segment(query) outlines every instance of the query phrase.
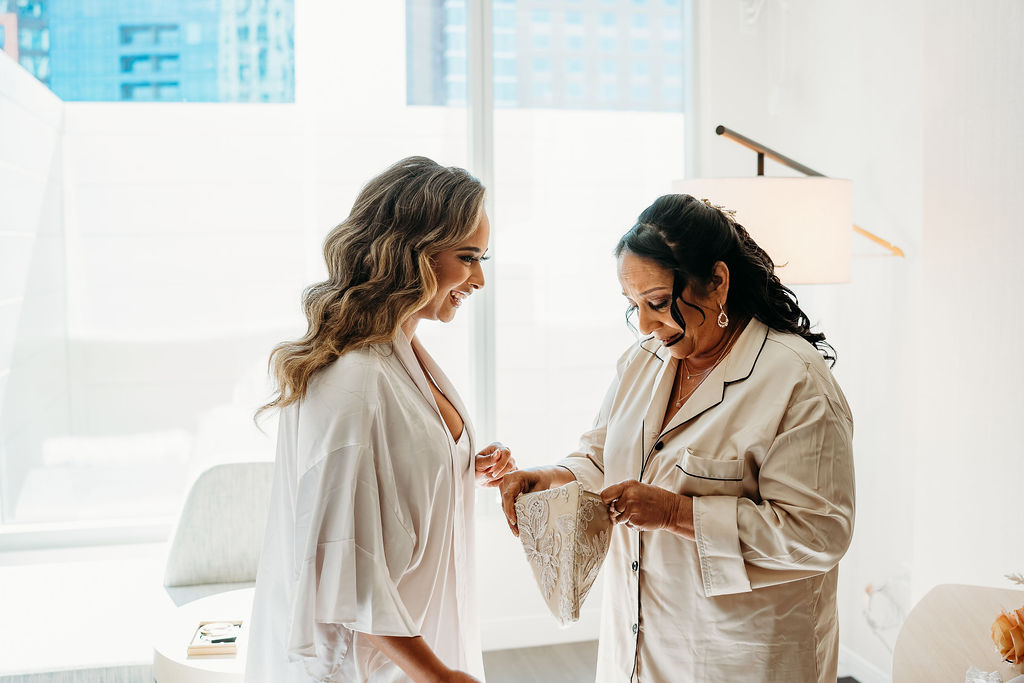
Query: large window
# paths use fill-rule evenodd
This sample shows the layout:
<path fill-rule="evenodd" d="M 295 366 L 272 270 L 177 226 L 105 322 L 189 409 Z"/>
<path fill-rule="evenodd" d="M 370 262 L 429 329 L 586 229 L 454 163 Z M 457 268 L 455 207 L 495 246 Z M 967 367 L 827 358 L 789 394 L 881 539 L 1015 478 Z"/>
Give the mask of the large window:
<path fill-rule="evenodd" d="M 617 358 L 634 339 L 624 323 L 625 304 L 617 278 L 612 252 L 619 237 L 630 227 L 639 212 L 684 174 L 682 98 L 667 100 L 651 90 L 649 75 L 634 76 L 629 66 L 636 62 L 672 61 L 682 66 L 681 48 L 670 51 L 652 37 L 642 50 L 626 42 L 634 26 L 660 23 L 661 14 L 681 15 L 681 9 L 665 10 L 662 3 L 609 5 L 593 0 L 578 3 L 516 2 L 516 25 L 530 30 L 537 14 L 550 24 L 555 49 L 534 54 L 534 44 L 521 40 L 517 61 L 522 64 L 520 102 L 514 107 L 497 107 L 494 117 L 494 223 L 496 386 L 496 436 L 512 446 L 521 465 L 549 463 L 575 448 L 579 435 L 590 427 L 613 375 Z M 575 52 L 565 40 L 580 37 L 584 50 Z M 601 39 L 616 41 L 614 48 L 602 49 Z M 571 32 L 582 21 L 585 34 Z"/>
<path fill-rule="evenodd" d="M 160 105 L 190 97 L 190 58 L 172 46 L 203 45 L 208 33 L 194 17 L 131 17 L 110 24 L 109 66 L 117 100 L 150 101 L 145 107 L 67 102 L 58 150 L 34 137 L 44 169 L 32 177 L 60 179 L 19 197 L 18 215 L 29 217 L 45 208 L 47 251 L 24 249 L 24 291 L 6 299 L 26 302 L 4 309 L 0 375 L 3 431 L 1 509 L 5 525 L 57 524 L 116 525 L 171 518 L 193 474 L 219 461 L 272 458 L 274 423 L 253 426 L 252 412 L 267 396 L 266 360 L 274 343 L 301 335 L 300 290 L 325 275 L 319 249 L 326 232 L 345 217 L 362 183 L 397 159 L 419 153 L 451 165 L 470 166 L 472 30 L 465 0 L 412 0 L 375 3 L 306 3 L 296 10 L 300 41 L 291 107 Z M 611 249 L 639 212 L 683 173 L 682 54 L 667 48 L 659 27 L 682 10 L 663 3 L 493 1 L 493 127 L 482 143 L 494 165 L 489 185 L 493 230 L 489 301 L 475 298 L 452 325 L 422 324 L 418 332 L 474 408 L 481 440 L 499 439 L 512 446 L 521 464 L 548 462 L 570 450 L 597 410 L 618 356 L 631 341 Z M 231 68 L 239 100 L 260 102 L 260 78 L 285 74 L 259 45 L 285 39 L 268 24 L 220 24 L 218 36 L 254 42 Z M 53 59 L 61 34 L 53 19 L 73 3 L 46 3 Z M 635 14 L 646 16 L 646 49 L 631 51 Z M 483 348 L 493 350 L 486 365 L 478 363 Z M 493 401 L 479 394 L 493 386 Z"/>
<path fill-rule="evenodd" d="M 404 6 L 398 3 L 308 3 L 303 19 L 305 67 L 296 74 L 296 102 L 275 107 L 257 103 L 183 104 L 169 101 L 188 88 L 186 57 L 163 50 L 175 38 L 181 45 L 206 36 L 182 20 L 175 35 L 170 22 L 125 21 L 112 29 L 111 71 L 132 76 L 122 98 L 148 103 L 140 107 L 117 102 L 67 102 L 40 117 L 27 109 L 54 100 L 38 95 L 2 112 L 0 124 L 16 131 L 0 149 L 5 205 L 0 218 L 0 504 L 5 534 L 0 533 L 0 550 L 34 533 L 58 543 L 122 537 L 165 535 L 193 476 L 218 462 L 273 458 L 275 427 L 273 415 L 257 430 L 252 413 L 268 397 L 267 358 L 274 344 L 303 334 L 300 298 L 303 287 L 324 277 L 320 247 L 325 234 L 345 217 L 364 181 L 405 155 L 422 154 L 451 165 L 468 166 L 466 109 L 410 107 L 405 98 Z M 469 384 L 470 320 L 460 320 L 450 328 L 423 329 L 424 336 L 444 332 L 435 343 L 460 387 Z M 254 45 L 251 63 L 254 79 L 264 65 Z"/>
<path fill-rule="evenodd" d="M 522 464 L 549 462 L 573 448 L 577 436 L 589 426 L 613 373 L 615 360 L 632 340 L 623 320 L 624 307 L 611 254 L 617 240 L 641 210 L 683 174 L 682 10 L 678 3 L 646 2 L 494 0 L 492 4 L 494 96 L 493 160 L 495 326 L 491 338 L 473 342 L 495 344 L 495 437 L 513 446 Z M 410 58 L 408 100 L 415 105 L 463 105 L 466 91 L 427 90 L 422 84 L 449 80 L 444 61 Z M 418 41 L 440 43 L 440 36 L 465 31 L 464 2 L 437 2 L 438 20 L 408 24 L 410 46 Z M 431 4 L 407 0 L 407 8 Z"/>

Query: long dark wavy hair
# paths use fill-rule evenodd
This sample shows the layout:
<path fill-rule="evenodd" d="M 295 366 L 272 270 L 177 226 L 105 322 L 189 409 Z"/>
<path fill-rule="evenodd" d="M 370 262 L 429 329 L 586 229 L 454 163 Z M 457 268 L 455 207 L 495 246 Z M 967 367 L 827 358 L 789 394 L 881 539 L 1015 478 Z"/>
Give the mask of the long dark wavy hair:
<path fill-rule="evenodd" d="M 780 282 L 771 258 L 751 237 L 745 228 L 719 209 L 687 194 L 669 194 L 660 197 L 641 213 L 636 222 L 619 241 L 615 249 L 616 258 L 626 251 L 661 264 L 673 272 L 674 278 L 670 311 L 674 321 L 685 331 L 685 323 L 678 307 L 679 301 L 705 315 L 698 306 L 680 298 L 688 284 L 697 292 L 708 291 L 715 263 L 722 261 L 729 269 L 730 281 L 726 304 L 730 315 L 756 318 L 771 329 L 799 335 L 813 345 L 832 366 L 836 360 L 836 352 L 821 332 L 812 332 L 809 318 L 799 306 L 795 293 Z"/>

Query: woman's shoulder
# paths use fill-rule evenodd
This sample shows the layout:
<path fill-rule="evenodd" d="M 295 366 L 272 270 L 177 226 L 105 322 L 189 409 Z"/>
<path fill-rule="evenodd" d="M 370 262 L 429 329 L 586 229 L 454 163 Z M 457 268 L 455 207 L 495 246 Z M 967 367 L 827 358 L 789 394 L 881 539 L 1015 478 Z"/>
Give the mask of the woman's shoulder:
<path fill-rule="evenodd" d="M 385 345 L 371 345 L 347 351 L 316 372 L 310 380 L 302 402 L 325 401 L 332 403 L 340 401 L 356 401 L 374 405 L 380 391 L 381 379 L 389 374 L 388 362 L 389 350 Z"/>
<path fill-rule="evenodd" d="M 768 328 L 764 350 L 773 360 L 782 364 L 792 365 L 794 368 L 812 366 L 819 366 L 827 370 L 828 366 L 823 357 L 816 347 L 805 339 L 797 334 L 775 330 Z"/>
<path fill-rule="evenodd" d="M 796 399 L 802 395 L 811 396 L 817 395 L 825 397 L 848 413 L 849 409 L 842 391 L 828 363 L 815 346 L 799 335 L 769 329 L 762 354 L 762 358 L 770 368 L 775 379 L 784 377 L 794 385 Z"/>
<path fill-rule="evenodd" d="M 307 459 L 306 465 L 341 447 L 369 443 L 370 435 L 379 429 L 381 411 L 387 402 L 385 398 L 388 372 L 386 356 L 381 350 L 369 347 L 347 351 L 313 374 L 303 398 L 281 409 L 281 422 L 295 438 L 291 446 L 296 449 L 300 460 Z"/>

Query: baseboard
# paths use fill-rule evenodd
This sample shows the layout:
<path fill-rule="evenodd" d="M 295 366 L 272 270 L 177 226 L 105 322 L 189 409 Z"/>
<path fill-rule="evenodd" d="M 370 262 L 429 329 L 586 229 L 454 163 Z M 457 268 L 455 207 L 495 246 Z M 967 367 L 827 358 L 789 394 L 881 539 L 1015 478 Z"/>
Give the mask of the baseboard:
<path fill-rule="evenodd" d="M 863 657 L 844 646 L 840 645 L 839 652 L 840 676 L 850 676 L 856 679 L 861 683 L 892 683 L 891 675 L 883 671 Z"/>
<path fill-rule="evenodd" d="M 552 615 L 545 614 L 536 616 L 490 620 L 486 620 L 481 623 L 481 643 L 484 651 L 531 647 L 594 640 L 598 639 L 600 620 L 600 609 L 581 610 L 579 621 L 565 628 L 559 626 Z"/>
<path fill-rule="evenodd" d="M 151 665 L 130 665 L 100 668 L 5 675 L 0 675 L 0 683 L 152 683 L 153 679 Z"/>

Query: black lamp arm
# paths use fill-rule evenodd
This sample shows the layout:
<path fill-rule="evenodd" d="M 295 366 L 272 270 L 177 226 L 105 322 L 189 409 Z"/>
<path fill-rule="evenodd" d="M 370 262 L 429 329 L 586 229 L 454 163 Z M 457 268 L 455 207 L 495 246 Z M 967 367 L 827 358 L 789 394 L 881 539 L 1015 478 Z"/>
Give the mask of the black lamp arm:
<path fill-rule="evenodd" d="M 730 139 L 757 152 L 758 156 L 758 175 L 764 175 L 763 162 L 765 156 L 775 161 L 809 176 L 824 177 L 824 174 L 814 170 L 772 149 L 722 125 L 718 125 L 715 130 L 717 134 Z"/>
<path fill-rule="evenodd" d="M 764 176 L 764 160 L 766 156 L 784 165 L 808 176 L 821 177 L 827 176 L 798 162 L 722 125 L 718 125 L 715 130 L 717 134 L 732 140 L 750 149 L 754 150 L 757 154 L 757 176 Z M 854 231 L 882 246 L 895 256 L 904 257 L 904 252 L 898 247 L 878 236 L 854 224 Z"/>

